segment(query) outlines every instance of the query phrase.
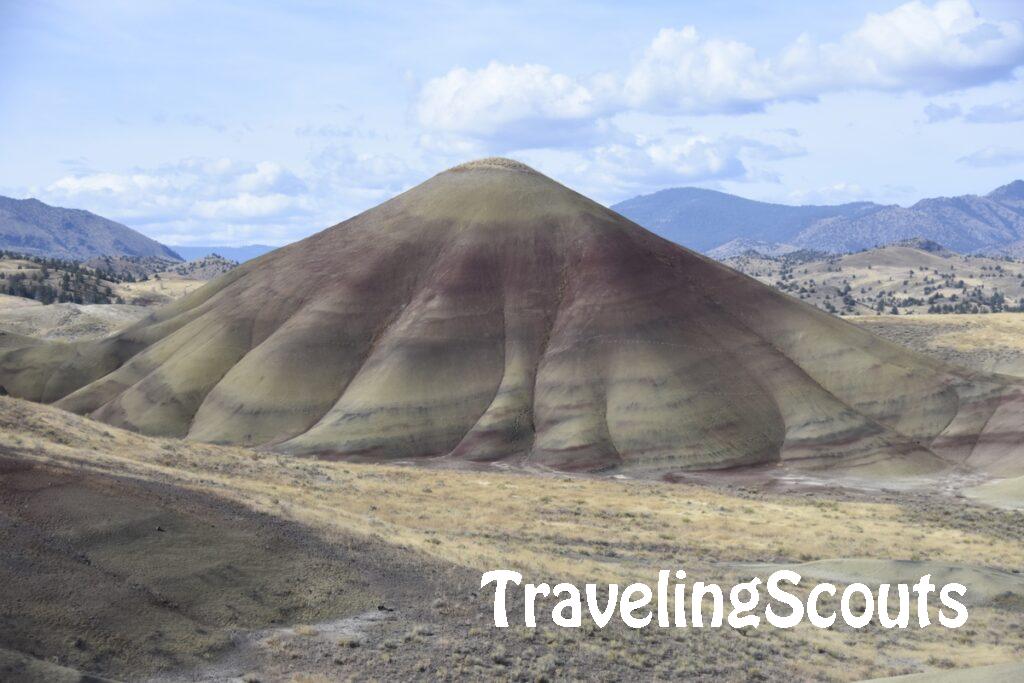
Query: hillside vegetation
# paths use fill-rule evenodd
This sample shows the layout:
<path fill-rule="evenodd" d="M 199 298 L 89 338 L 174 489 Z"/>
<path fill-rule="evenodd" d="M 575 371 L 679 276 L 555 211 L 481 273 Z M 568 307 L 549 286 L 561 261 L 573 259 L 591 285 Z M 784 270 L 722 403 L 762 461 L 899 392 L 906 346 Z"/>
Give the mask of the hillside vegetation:
<path fill-rule="evenodd" d="M 73 261 L 21 255 L 0 251 L 0 293 L 7 295 L 32 299 L 43 304 L 62 303 L 93 304 L 124 303 L 117 290 L 117 284 L 125 281 L 122 276 L 106 271 L 85 266 Z"/>
<path fill-rule="evenodd" d="M 755 251 L 723 260 L 726 264 L 794 297 L 835 314 L 846 316 L 883 314 L 964 313 L 994 313 L 1024 310 L 1024 261 L 1010 259 L 960 255 L 925 241 L 915 241 L 851 254 L 831 255 L 818 252 L 798 251 L 776 256 L 767 256 Z"/>

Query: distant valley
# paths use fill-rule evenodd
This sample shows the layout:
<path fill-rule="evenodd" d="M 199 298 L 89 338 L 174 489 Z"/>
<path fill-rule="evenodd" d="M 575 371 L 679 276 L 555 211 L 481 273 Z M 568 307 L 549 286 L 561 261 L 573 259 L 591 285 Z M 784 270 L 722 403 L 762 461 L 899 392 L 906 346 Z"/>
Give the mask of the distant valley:
<path fill-rule="evenodd" d="M 970 195 L 924 199 L 909 207 L 862 202 L 828 206 L 793 206 L 760 202 L 716 191 L 692 187 L 669 189 L 623 201 L 611 208 L 641 225 L 684 246 L 721 258 L 737 255 L 750 248 L 766 253 L 808 249 L 834 253 L 852 252 L 913 238 L 922 238 L 937 242 L 958 253 L 980 253 L 994 255 L 1024 255 L 1024 181 L 1016 180 L 983 196 Z"/>

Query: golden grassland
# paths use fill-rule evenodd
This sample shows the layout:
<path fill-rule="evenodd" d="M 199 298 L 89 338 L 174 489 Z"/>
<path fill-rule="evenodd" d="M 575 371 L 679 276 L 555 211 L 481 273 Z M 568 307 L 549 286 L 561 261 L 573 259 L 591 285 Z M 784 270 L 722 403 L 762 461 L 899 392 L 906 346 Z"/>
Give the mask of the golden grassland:
<path fill-rule="evenodd" d="M 121 297 L 127 304 L 154 305 L 166 303 L 180 298 L 194 291 L 204 285 L 206 281 L 187 278 L 172 272 L 165 272 L 144 281 L 117 283 L 113 288 L 115 295 Z"/>
<path fill-rule="evenodd" d="M 996 313 L 990 314 L 904 316 L 885 315 L 853 320 L 861 324 L 915 327 L 934 330 L 935 334 L 926 341 L 928 347 L 946 347 L 962 351 L 1004 349 L 1014 350 L 1024 353 L 1024 313 Z"/>
<path fill-rule="evenodd" d="M 24 457 L 173 483 L 218 494 L 265 512 L 306 524 L 326 535 L 352 532 L 414 549 L 435 558 L 476 569 L 514 568 L 532 580 L 565 580 L 579 582 L 652 582 L 659 568 L 685 568 L 693 580 L 728 581 L 744 574 L 734 563 L 797 562 L 827 558 L 865 558 L 921 560 L 1013 570 L 1024 567 L 1024 540 L 980 525 L 975 529 L 943 523 L 941 514 L 933 518 L 914 517 L 899 503 L 836 499 L 820 496 L 731 492 L 696 485 L 616 480 L 551 474 L 359 464 L 301 459 L 252 450 L 144 437 L 46 407 L 2 397 L 0 401 L 0 432 L 8 447 Z M 807 651 L 805 675 L 821 676 L 821 667 L 843 662 L 834 679 L 847 680 L 886 674 L 898 669 L 973 666 L 1017 660 L 1024 656 L 1024 612 L 980 606 L 973 609 L 970 625 L 955 633 L 937 629 L 899 631 L 801 628 L 758 635 Z"/>
<path fill-rule="evenodd" d="M 997 313 L 993 314 L 959 314 L 896 316 L 890 315 L 850 317 L 849 320 L 873 333 L 917 351 L 979 371 L 995 372 L 1024 377 L 1024 313 Z"/>

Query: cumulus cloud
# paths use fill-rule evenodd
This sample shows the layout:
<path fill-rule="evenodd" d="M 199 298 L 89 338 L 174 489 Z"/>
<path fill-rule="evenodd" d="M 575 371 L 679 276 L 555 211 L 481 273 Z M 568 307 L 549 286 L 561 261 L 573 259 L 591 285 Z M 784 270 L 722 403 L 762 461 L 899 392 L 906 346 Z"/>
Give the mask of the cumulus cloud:
<path fill-rule="evenodd" d="M 736 113 L 760 108 L 765 103 L 779 97 L 779 80 L 770 61 L 758 57 L 753 48 L 741 42 L 702 38 L 695 27 L 688 26 L 679 30 L 663 28 L 646 49 L 640 61 L 630 70 L 623 83 L 624 104 L 634 108 L 687 113 Z"/>
<path fill-rule="evenodd" d="M 317 205 L 307 182 L 291 171 L 274 162 L 244 163 L 228 159 L 189 158 L 172 164 L 122 173 L 85 171 L 64 176 L 41 188 L 33 188 L 32 193 L 51 203 L 87 208 L 97 213 L 123 222 L 165 243 L 182 244 L 215 241 L 233 243 L 254 237 L 264 241 L 287 241 L 299 230 L 309 231 L 309 222 Z"/>
<path fill-rule="evenodd" d="M 1024 149 L 1015 149 L 1002 147 L 988 146 L 956 160 L 960 163 L 978 168 L 1007 166 L 1019 164 L 1024 164 Z"/>
<path fill-rule="evenodd" d="M 608 203 L 673 185 L 703 183 L 728 180 L 750 180 L 753 176 L 749 162 L 756 160 L 785 158 L 805 154 L 804 149 L 787 139 L 776 144 L 740 136 L 713 137 L 692 132 L 653 137 L 640 136 L 591 148 L 566 152 L 553 158 L 541 152 L 523 155 L 525 159 L 565 180 L 569 185 Z"/>
<path fill-rule="evenodd" d="M 191 158 L 151 168 L 142 168 L 120 173 L 83 169 L 64 176 L 43 187 L 28 188 L 28 193 L 52 204 L 84 208 L 126 224 L 167 244 L 236 244 L 249 242 L 284 243 L 313 233 L 369 207 L 409 187 L 427 173 L 422 167 L 390 154 L 357 152 L 348 145 L 328 144 L 312 154 L 300 173 L 270 160 L 252 163 L 229 159 Z"/>
<path fill-rule="evenodd" d="M 942 93 L 1008 78 L 1024 60 L 1024 29 L 1019 22 L 987 20 L 979 15 L 968 0 L 941 0 L 931 5 L 914 0 L 883 14 L 869 14 L 861 25 L 834 42 L 817 42 L 805 34 L 774 56 L 761 56 L 752 46 L 733 40 L 703 37 L 695 27 L 665 28 L 656 35 L 637 62 L 620 74 L 603 74 L 584 79 L 558 73 L 541 64 L 511 65 L 494 62 L 479 70 L 457 68 L 424 84 L 415 109 L 421 124 L 428 130 L 492 141 L 502 139 L 508 147 L 571 146 L 601 134 L 600 121 L 619 112 L 633 110 L 672 114 L 740 113 L 760 110 L 771 103 L 786 100 L 811 100 L 828 93 L 856 89 Z"/>
<path fill-rule="evenodd" d="M 820 45 L 816 50 L 803 38 L 784 59 L 785 69 L 810 72 L 813 68 L 806 58 L 815 57 L 821 61 L 824 87 L 843 88 L 858 86 L 888 90 L 914 90 L 926 92 L 942 92 L 982 84 L 1009 77 L 1014 69 L 1024 61 L 1024 29 L 1019 22 L 1001 22 L 982 19 L 968 0 L 942 0 L 930 6 L 921 2 L 910 2 L 883 14 L 870 14 L 861 26 L 837 43 Z"/>
<path fill-rule="evenodd" d="M 420 123 L 429 130 L 493 141 L 499 138 L 512 148 L 567 146 L 592 143 L 608 132 L 607 124 L 598 119 L 609 100 L 600 89 L 600 78 L 588 86 L 539 64 L 511 65 L 492 62 L 479 70 L 457 68 L 440 77 L 432 79 L 423 86 L 415 108 Z"/>

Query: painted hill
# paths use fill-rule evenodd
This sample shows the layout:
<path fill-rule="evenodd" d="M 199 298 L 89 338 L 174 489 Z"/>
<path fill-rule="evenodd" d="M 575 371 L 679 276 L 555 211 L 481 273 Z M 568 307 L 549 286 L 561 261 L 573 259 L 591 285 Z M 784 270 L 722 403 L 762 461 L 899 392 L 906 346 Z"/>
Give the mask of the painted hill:
<path fill-rule="evenodd" d="M 65 345 L 39 345 L 0 354 L 0 383 L 14 396 L 38 400 L 144 433 L 239 444 L 260 444 L 283 452 L 378 460 L 433 457 L 666 477 L 685 470 L 778 464 L 890 475 L 939 471 L 956 464 L 996 472 L 1024 472 L 1024 386 L 1011 379 L 973 374 L 912 353 L 657 236 L 516 161 L 490 158 L 458 166 L 361 215 L 233 270 L 109 339 Z"/>
<path fill-rule="evenodd" d="M 793 206 L 756 202 L 728 194 L 695 188 L 672 189 L 634 198 L 613 206 L 614 210 L 664 236 L 694 249 L 709 252 L 740 238 L 766 244 L 842 253 L 855 251 L 914 238 L 921 238 L 940 243 L 960 253 L 1015 254 L 1024 248 L 1024 181 L 1018 180 L 982 196 L 971 195 L 925 199 L 910 207 L 886 206 L 866 202 L 833 206 Z"/>

